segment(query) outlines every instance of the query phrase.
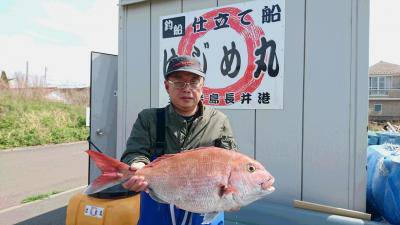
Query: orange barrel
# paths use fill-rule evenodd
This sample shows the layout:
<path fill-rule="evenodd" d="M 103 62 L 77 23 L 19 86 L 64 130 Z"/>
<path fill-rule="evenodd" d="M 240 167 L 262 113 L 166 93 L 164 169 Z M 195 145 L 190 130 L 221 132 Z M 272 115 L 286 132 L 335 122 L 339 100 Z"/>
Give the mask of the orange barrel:
<path fill-rule="evenodd" d="M 69 201 L 66 217 L 66 225 L 137 225 L 140 213 L 140 194 L 132 192 L 128 192 L 119 185 L 113 187 L 96 194 L 89 196 L 82 193 L 75 194 Z"/>

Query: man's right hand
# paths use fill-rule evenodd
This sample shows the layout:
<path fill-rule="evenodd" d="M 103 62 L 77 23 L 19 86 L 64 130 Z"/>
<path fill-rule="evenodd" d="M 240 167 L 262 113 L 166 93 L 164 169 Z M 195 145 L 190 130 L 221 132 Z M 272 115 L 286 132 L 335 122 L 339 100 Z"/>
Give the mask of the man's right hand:
<path fill-rule="evenodd" d="M 132 176 L 131 178 L 121 185 L 124 187 L 124 188 L 135 192 L 148 191 L 148 184 L 142 176 Z M 131 163 L 131 167 L 137 169 L 141 169 L 145 164 L 141 162 Z"/>

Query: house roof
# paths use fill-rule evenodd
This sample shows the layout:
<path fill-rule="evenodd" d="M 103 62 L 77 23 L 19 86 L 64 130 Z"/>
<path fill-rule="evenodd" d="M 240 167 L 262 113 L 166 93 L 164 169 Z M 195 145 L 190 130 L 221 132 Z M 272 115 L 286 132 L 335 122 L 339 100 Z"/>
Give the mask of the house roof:
<path fill-rule="evenodd" d="M 400 76 L 400 65 L 390 63 L 382 61 L 379 62 L 371 66 L 368 73 L 370 75 L 395 75 Z"/>

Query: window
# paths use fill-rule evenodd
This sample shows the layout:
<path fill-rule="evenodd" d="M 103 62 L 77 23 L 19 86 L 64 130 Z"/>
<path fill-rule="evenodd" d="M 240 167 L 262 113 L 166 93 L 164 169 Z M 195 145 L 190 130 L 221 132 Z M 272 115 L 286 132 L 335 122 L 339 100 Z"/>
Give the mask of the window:
<path fill-rule="evenodd" d="M 388 95 L 389 88 L 390 90 L 392 86 L 392 77 L 390 76 L 372 76 L 370 77 L 369 78 L 369 94 L 371 95 L 382 96 Z"/>
<path fill-rule="evenodd" d="M 394 89 L 400 89 L 400 76 L 393 76 L 392 79 L 391 86 L 392 84 L 391 88 Z"/>
<path fill-rule="evenodd" d="M 382 104 L 374 104 L 374 111 L 377 112 L 382 112 Z"/>

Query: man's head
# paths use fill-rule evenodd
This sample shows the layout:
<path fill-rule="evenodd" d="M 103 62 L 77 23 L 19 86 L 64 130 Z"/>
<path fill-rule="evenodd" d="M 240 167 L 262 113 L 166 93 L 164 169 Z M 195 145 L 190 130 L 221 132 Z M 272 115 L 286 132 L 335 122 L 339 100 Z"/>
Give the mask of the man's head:
<path fill-rule="evenodd" d="M 202 70 L 200 62 L 194 58 L 187 56 L 179 56 L 171 59 L 168 65 L 167 71 L 165 75 L 165 79 L 164 83 L 166 90 L 169 95 L 171 102 L 174 106 L 176 111 L 180 114 L 184 116 L 189 116 L 195 113 L 202 94 L 202 89 L 204 85 L 204 77 L 205 75 Z"/>

